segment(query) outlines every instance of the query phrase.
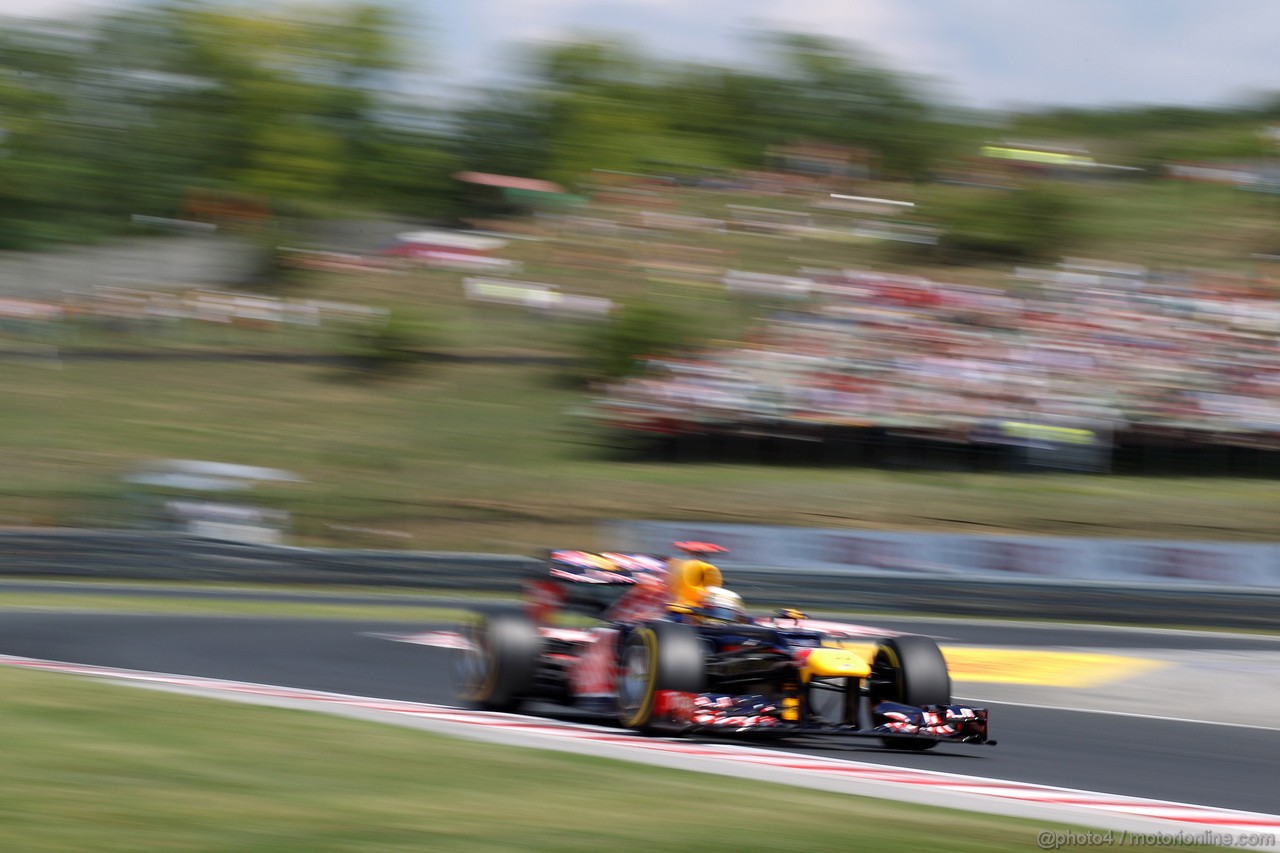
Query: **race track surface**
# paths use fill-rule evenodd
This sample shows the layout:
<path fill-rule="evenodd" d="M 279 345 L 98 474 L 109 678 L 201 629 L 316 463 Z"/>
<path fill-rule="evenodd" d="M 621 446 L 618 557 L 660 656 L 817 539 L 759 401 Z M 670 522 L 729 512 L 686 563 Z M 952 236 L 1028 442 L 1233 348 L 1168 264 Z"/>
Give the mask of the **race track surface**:
<path fill-rule="evenodd" d="M 1158 683 L 1153 676 L 1084 691 L 1010 684 L 957 684 L 956 694 L 981 701 L 992 709 L 992 733 L 1001 743 L 995 747 L 944 746 L 925 754 L 895 753 L 876 746 L 816 740 L 787 742 L 778 748 L 831 757 L 1274 814 L 1280 811 L 1275 769 L 1280 766 L 1280 714 L 1250 667 L 1273 667 L 1280 645 L 1274 638 L 1010 625 L 1000 626 L 877 619 L 879 627 L 932 635 L 942 642 L 1094 651 L 1137 650 L 1172 661 L 1206 659 L 1216 662 L 1183 679 L 1171 662 Z M 449 626 L 400 622 L 8 611 L 0 614 L 0 654 L 258 683 L 446 705 L 454 702 L 448 675 L 449 650 L 385 639 Z M 1075 698 L 1072 706 L 1109 709 L 1145 708 L 1143 692 L 1162 699 L 1144 712 L 1163 717 L 1207 718 L 1196 711 L 1216 709 L 1229 720 L 1232 705 L 1264 711 L 1247 718 L 1265 723 L 1250 727 L 1055 709 Z M 1243 661 L 1235 678 L 1215 661 Z M 1176 706 L 1163 704 L 1169 694 L 1179 697 Z M 1054 708 L 1029 707 L 1006 702 L 1045 704 Z"/>

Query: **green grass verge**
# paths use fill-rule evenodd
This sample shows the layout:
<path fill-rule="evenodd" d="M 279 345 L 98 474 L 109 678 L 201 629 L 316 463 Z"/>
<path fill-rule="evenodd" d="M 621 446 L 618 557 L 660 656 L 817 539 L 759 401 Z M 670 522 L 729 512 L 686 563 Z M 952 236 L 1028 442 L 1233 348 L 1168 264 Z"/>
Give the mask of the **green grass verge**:
<path fill-rule="evenodd" d="M 119 522 L 131 507 L 118 484 L 121 473 L 149 458 L 196 458 L 287 468 L 308 482 L 261 489 L 254 499 L 292 512 L 297 544 L 528 553 L 551 546 L 606 547 L 597 525 L 612 518 L 646 518 L 852 528 L 1274 541 L 1275 484 L 1251 480 L 973 474 L 748 465 L 623 463 L 602 457 L 571 413 L 581 397 L 557 382 L 557 369 L 506 365 L 442 365 L 396 382 L 366 384 L 338 381 L 322 367 L 252 364 L 67 362 L 60 371 L 31 367 L 0 372 L 0 429 L 6 437 L 6 481 L 0 488 L 0 524 L 46 523 L 78 526 Z"/>
<path fill-rule="evenodd" d="M 1038 831 L 1064 827 L 649 767 L 612 760 L 497 746 L 301 711 L 256 707 L 90 682 L 62 675 L 0 668 L 0 729 L 6 733 L 5 770 L 0 779 L 0 849 L 30 851 L 218 850 L 223 851 L 458 850 L 867 850 L 1019 851 L 1033 849 Z"/>
<path fill-rule="evenodd" d="M 474 612 L 465 608 L 422 605 L 376 605 L 315 602 L 291 602 L 183 597 L 145 597 L 124 595 L 20 592 L 0 590 L 0 610 L 20 610 L 110 612 L 144 614 L 173 614 L 330 619 L 455 623 L 472 618 Z"/>

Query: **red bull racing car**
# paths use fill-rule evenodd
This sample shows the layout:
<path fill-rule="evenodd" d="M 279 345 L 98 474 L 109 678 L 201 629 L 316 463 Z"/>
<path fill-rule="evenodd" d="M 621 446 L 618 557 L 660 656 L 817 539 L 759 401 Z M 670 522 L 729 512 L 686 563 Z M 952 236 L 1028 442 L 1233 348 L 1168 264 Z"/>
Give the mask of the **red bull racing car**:
<path fill-rule="evenodd" d="M 529 701 L 548 701 L 613 716 L 621 725 L 648 734 L 688 734 L 704 732 L 767 732 L 785 736 L 819 734 L 877 738 L 890 748 L 925 751 L 943 742 L 994 744 L 987 734 L 988 710 L 952 703 L 948 666 L 933 639 L 914 635 L 885 636 L 874 629 L 814 619 L 788 608 L 765 617 L 747 617 L 737 597 L 723 588 L 721 571 L 703 558 L 722 549 L 706 543 L 676 543 L 688 556 L 669 558 L 646 554 L 562 550 L 550 552 L 544 566 L 526 582 L 524 606 L 486 614 L 467 629 L 454 669 L 461 699 L 487 710 L 518 711 Z"/>

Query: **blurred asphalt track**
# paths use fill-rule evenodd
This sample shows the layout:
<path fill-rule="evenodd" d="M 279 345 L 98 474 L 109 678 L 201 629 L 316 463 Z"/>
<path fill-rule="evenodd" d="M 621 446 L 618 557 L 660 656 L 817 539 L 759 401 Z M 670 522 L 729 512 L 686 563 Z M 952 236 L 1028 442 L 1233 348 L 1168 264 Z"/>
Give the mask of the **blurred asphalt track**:
<path fill-rule="evenodd" d="M 956 695 L 990 706 L 997 748 L 948 746 L 923 754 L 894 753 L 875 746 L 816 740 L 786 743 L 782 748 L 810 754 L 1267 813 L 1280 812 L 1275 774 L 1280 762 L 1280 691 L 1273 674 L 1280 670 L 1280 637 L 1001 623 L 867 617 L 879 628 L 932 635 L 941 643 L 1116 654 L 1165 661 L 1165 667 L 1085 689 L 956 681 Z M 386 637 L 451 627 L 413 622 L 10 611 L 0 612 L 0 654 L 250 682 L 391 699 L 452 705 L 447 649 L 387 641 Z M 397 603 L 424 602 L 422 597 L 195 591 L 198 596 Z M 0 589 L 47 587 L 53 585 L 5 582 Z M 459 598 L 430 600 L 443 606 L 458 606 Z M 1240 726 L 1190 720 L 1232 720 Z"/>

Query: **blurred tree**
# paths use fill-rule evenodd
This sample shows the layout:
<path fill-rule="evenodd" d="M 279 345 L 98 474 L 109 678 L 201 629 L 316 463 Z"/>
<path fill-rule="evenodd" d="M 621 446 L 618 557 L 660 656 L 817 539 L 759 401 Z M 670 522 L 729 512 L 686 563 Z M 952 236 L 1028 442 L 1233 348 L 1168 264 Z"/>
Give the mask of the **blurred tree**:
<path fill-rule="evenodd" d="M 349 168 L 341 138 L 304 119 L 286 122 L 277 121 L 253 129 L 248 162 L 236 174 L 236 183 L 246 190 L 272 198 L 297 199 L 331 198 L 340 180 Z"/>
<path fill-rule="evenodd" d="M 77 224 L 92 214 L 100 201 L 92 195 L 86 177 L 89 169 L 79 131 L 69 125 L 68 116 L 85 49 L 85 34 L 79 27 L 28 24 L 0 29 L 0 248 L 28 248 L 45 241 L 81 237 Z"/>
<path fill-rule="evenodd" d="M 890 70 L 859 47 L 824 37 L 790 33 L 761 35 L 762 67 L 749 71 L 654 60 L 619 39 L 589 38 L 531 50 L 527 87 L 489 90 L 447 118 L 396 99 L 397 75 L 407 64 L 403 22 L 391 0 L 351 0 L 334 5 L 228 4 L 215 0 L 158 0 L 73 24 L 10 20 L 0 31 L 0 246 L 19 247 L 59 240 L 79 240 L 126 227 L 131 213 L 177 216 L 191 187 L 270 201 L 274 209 L 361 207 L 432 218 L 449 216 L 460 199 L 449 175 L 461 168 L 574 182 L 595 169 L 649 171 L 658 163 L 689 170 L 760 166 L 772 145 L 813 141 L 873 150 L 886 177 L 928 178 L 935 161 L 973 134 L 945 125 L 921 78 Z M 1113 162 L 1159 163 L 1171 159 L 1249 158 L 1275 153 L 1259 130 L 1280 115 L 1280 97 L 1274 93 L 1219 110 L 1181 107 L 1042 111 L 1013 117 L 1001 130 L 1048 139 L 1106 138 Z M 1026 251 L 1032 241 L 1025 233 L 1013 240 Z"/>
<path fill-rule="evenodd" d="M 194 99 L 211 122 L 208 129 L 218 139 L 220 156 L 212 165 L 212 176 L 246 188 L 289 198 L 333 197 L 353 168 L 367 157 L 366 134 L 377 126 L 377 93 L 383 75 L 399 64 L 398 47 L 391 34 L 396 20 L 389 10 L 365 4 L 244 14 L 203 2 L 172 7 L 175 41 L 185 46 L 180 61 L 183 70 L 209 83 Z"/>
<path fill-rule="evenodd" d="M 859 47 L 825 37 L 792 33 L 765 34 L 765 47 L 773 51 L 780 74 L 761 88 L 762 107 L 776 128 L 785 132 L 790 139 L 805 138 L 868 148 L 878 153 L 884 172 L 891 176 L 922 178 L 929 173 L 937 147 L 946 137 L 918 79 L 885 68 Z"/>
<path fill-rule="evenodd" d="M 773 33 L 764 39 L 775 60 L 769 72 L 747 72 L 694 64 L 664 64 L 641 55 L 624 42 L 592 38 L 534 50 L 529 63 L 532 87 L 489 94 L 482 106 L 462 112 L 460 147 L 474 169 L 544 177 L 568 183 L 596 168 L 635 172 L 656 161 L 709 168 L 760 165 L 769 146 L 800 139 L 875 149 L 886 170 L 895 175 L 917 177 L 927 174 L 938 147 L 947 141 L 915 79 L 882 68 L 852 46 L 826 38 Z"/>
<path fill-rule="evenodd" d="M 606 38 L 588 39 L 560 43 L 534 49 L 532 58 L 533 74 L 546 85 L 567 92 L 593 92 L 600 95 L 622 95 L 644 86 L 643 79 L 649 69 L 649 63 L 629 44 L 619 40 Z"/>
<path fill-rule="evenodd" d="M 1251 103 L 1217 108 L 1173 106 L 1140 106 L 1120 108 L 1063 108 L 1027 111 L 1009 118 L 1006 131 L 1017 138 L 1070 140 L 1103 153 L 1112 162 L 1158 168 L 1165 162 L 1177 160 L 1249 159 L 1272 156 L 1274 151 L 1260 131 L 1263 125 L 1280 117 L 1280 96 L 1273 94 L 1257 96 Z"/>
<path fill-rule="evenodd" d="M 777 126 L 770 115 L 762 110 L 761 93 L 767 92 L 774 83 L 770 78 L 741 71 L 694 64 L 674 67 L 666 76 L 656 99 L 660 101 L 670 129 L 682 136 L 699 140 L 701 145 L 715 153 L 703 165 L 749 167 L 759 166 L 769 145 L 786 138 L 786 130 Z"/>
<path fill-rule="evenodd" d="M 400 311 L 392 311 L 383 315 L 352 323 L 339 334 L 337 350 L 343 365 L 360 377 L 388 376 L 404 374 L 422 360 L 424 347 L 431 343 L 433 327 L 414 320 Z"/>
<path fill-rule="evenodd" d="M 936 249 L 938 258 L 946 262 L 1019 261 L 1043 261 L 1059 257 L 1076 236 L 1081 207 L 1076 198 L 1064 189 L 1046 184 L 1032 184 L 1009 191 L 993 190 L 970 191 L 939 207 L 938 215 L 944 230 Z"/>
<path fill-rule="evenodd" d="M 344 183 L 343 192 L 346 197 L 362 202 L 367 207 L 398 215 L 431 220 L 450 220 L 458 210 L 462 196 L 461 187 L 450 177 L 463 167 L 462 160 L 446 147 L 447 141 L 435 134 L 406 127 L 381 126 L 371 130 L 362 141 L 364 156 L 354 163 Z"/>
<path fill-rule="evenodd" d="M 561 119 L 551 141 L 551 159 L 546 172 L 552 179 L 568 185 L 581 180 L 593 169 L 627 172 L 649 172 L 651 163 L 675 163 L 699 166 L 721 166 L 722 158 L 713 142 L 704 138 L 673 131 L 663 113 L 619 100 L 587 94 L 564 99 L 560 105 Z"/>
<path fill-rule="evenodd" d="M 571 186 L 595 169 L 636 172 L 667 131 L 663 114 L 654 108 L 653 88 L 648 82 L 650 64 L 628 44 L 610 39 L 591 39 L 537 48 L 531 58 L 531 70 L 537 84 L 535 91 L 544 99 L 549 119 L 547 141 L 549 159 L 546 165 L 546 177 Z"/>
<path fill-rule="evenodd" d="M 689 121 L 689 116 L 710 100 L 670 75 L 667 68 L 642 55 L 624 42 L 607 39 L 587 39 L 537 48 L 528 61 L 534 85 L 523 92 L 505 92 L 484 109 L 464 114 L 464 148 L 483 156 L 476 168 L 545 177 L 572 186 L 596 169 L 629 172 L 645 171 L 654 162 L 679 163 L 703 167 L 718 167 L 730 162 L 721 143 L 734 137 L 727 126 Z M 677 90 L 683 97 L 674 105 L 672 96 Z"/>
<path fill-rule="evenodd" d="M 594 169 L 646 170 L 654 161 L 700 168 L 759 164 L 767 140 L 757 108 L 754 77 L 740 72 L 697 65 L 658 67 L 636 55 L 629 47 L 608 42 L 587 42 L 545 48 L 530 60 L 535 86 L 492 90 L 484 93 L 479 102 L 459 110 L 455 151 L 467 168 L 479 171 L 552 178 L 570 183 Z"/>
<path fill-rule="evenodd" d="M 302 202 L 343 202 L 416 211 L 447 209 L 447 199 L 414 204 L 408 192 L 440 193 L 452 162 L 444 154 L 441 134 L 385 109 L 393 74 L 404 64 L 400 21 L 390 7 L 362 1 L 327 7 L 230 7 L 212 0 L 175 0 L 118 11 L 75 27 L 21 22 L 0 32 L 0 241 L 13 245 L 126 228 L 130 214 L 179 215 L 183 196 L 191 187 L 218 188 L 286 207 Z M 397 181 L 384 160 L 406 165 Z"/>
<path fill-rule="evenodd" d="M 694 326 L 689 318 L 667 305 L 651 301 L 636 301 L 621 306 L 607 322 L 593 328 L 582 340 L 584 359 L 590 377 L 613 379 L 633 373 L 642 365 L 645 358 L 670 354 L 688 348 L 694 340 Z"/>
<path fill-rule="evenodd" d="M 494 89 L 482 93 L 476 103 L 462 107 L 456 117 L 456 129 L 453 136 L 454 154 L 465 168 L 476 171 L 519 176 L 546 176 L 551 165 L 550 142 L 554 125 L 550 97 L 544 93 L 513 89 Z"/>

